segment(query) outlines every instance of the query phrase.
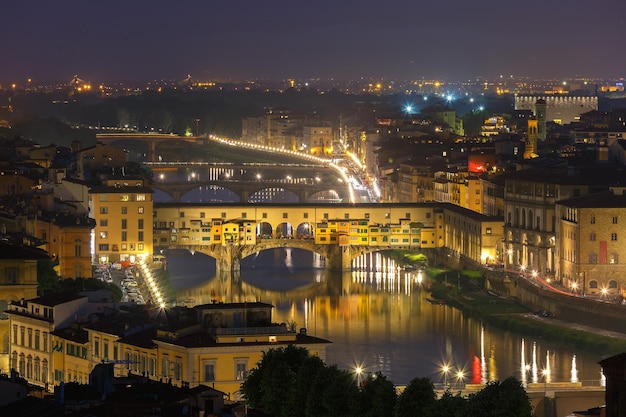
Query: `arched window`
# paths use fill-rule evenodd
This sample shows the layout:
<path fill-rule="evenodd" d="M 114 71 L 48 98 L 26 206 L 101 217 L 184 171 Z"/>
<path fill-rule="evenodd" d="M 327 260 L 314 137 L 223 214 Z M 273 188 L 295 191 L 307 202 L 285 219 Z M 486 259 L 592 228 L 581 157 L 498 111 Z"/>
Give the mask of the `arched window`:
<path fill-rule="evenodd" d="M 23 353 L 19 355 L 18 371 L 21 376 L 24 376 L 25 374 L 26 361 L 25 360 L 25 356 Z"/>
<path fill-rule="evenodd" d="M 598 282 L 595 280 L 593 280 L 589 282 L 589 288 L 592 289 L 597 289 L 598 287 Z"/>
<path fill-rule="evenodd" d="M 11 359 L 10 368 L 13 370 L 17 370 L 18 360 L 17 362 L 18 357 L 17 352 L 14 351 L 11 355 Z"/>
<path fill-rule="evenodd" d="M 608 284 L 608 288 L 612 289 L 616 289 L 617 287 L 617 281 L 615 280 L 610 280 Z"/>
<path fill-rule="evenodd" d="M 48 363 L 47 359 L 44 359 L 42 362 L 42 374 L 41 372 L 42 377 L 42 379 L 41 377 L 42 382 L 47 383 L 48 381 Z"/>
<path fill-rule="evenodd" d="M 33 359 L 31 355 L 28 355 L 27 359 L 26 368 L 26 378 L 28 379 L 32 379 L 33 377 Z"/>
<path fill-rule="evenodd" d="M 41 379 L 41 370 L 40 359 L 39 357 L 35 357 L 34 362 L 34 368 L 33 372 L 34 380 L 36 381 L 40 381 Z"/>

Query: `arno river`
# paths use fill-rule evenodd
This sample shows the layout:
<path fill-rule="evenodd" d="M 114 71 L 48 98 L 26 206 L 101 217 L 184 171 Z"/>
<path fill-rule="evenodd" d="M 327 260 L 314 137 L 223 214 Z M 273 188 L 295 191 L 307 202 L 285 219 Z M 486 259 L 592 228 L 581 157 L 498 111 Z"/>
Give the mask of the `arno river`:
<path fill-rule="evenodd" d="M 177 304 L 190 306 L 218 301 L 225 302 L 261 301 L 275 306 L 273 322 L 295 323 L 298 329 L 305 327 L 309 334 L 332 341 L 327 350 L 327 364 L 337 364 L 340 369 L 353 369 L 360 364 L 366 372 L 381 372 L 397 385 L 406 384 L 414 377 L 431 377 L 435 383 L 455 383 L 459 376 L 458 371 L 462 370 L 464 383 L 480 383 L 515 376 L 525 382 L 580 382 L 597 385 L 604 382 L 598 362 L 603 357 L 577 350 L 572 346 L 525 338 L 508 331 L 485 326 L 478 320 L 466 317 L 459 311 L 449 306 L 433 304 L 427 300 L 429 293 L 422 291 L 417 271 L 402 271 L 390 260 L 379 254 L 368 255 L 356 264 L 353 272 L 330 272 L 324 269 L 322 260 L 312 253 L 296 249 L 282 248 L 263 252 L 243 260 L 240 274 L 232 278 L 230 273 L 216 276 L 214 260 L 200 253 L 170 252 L 166 258 L 172 285 L 177 291 Z M 450 367 L 445 377 L 442 370 L 444 363 Z"/>

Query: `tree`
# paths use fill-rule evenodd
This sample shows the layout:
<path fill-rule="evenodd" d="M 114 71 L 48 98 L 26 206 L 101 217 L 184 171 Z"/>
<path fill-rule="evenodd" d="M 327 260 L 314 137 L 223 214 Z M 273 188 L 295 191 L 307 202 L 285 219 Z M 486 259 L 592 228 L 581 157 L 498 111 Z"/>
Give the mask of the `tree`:
<path fill-rule="evenodd" d="M 366 417 L 392 417 L 394 413 L 394 408 L 396 403 L 397 397 L 394 384 L 378 371 L 376 374 L 368 376 L 366 380 L 362 382 L 361 391 L 357 398 L 358 403 L 353 406 L 353 410 L 356 411 L 355 415 Z"/>
<path fill-rule="evenodd" d="M 397 400 L 394 412 L 396 417 L 415 416 L 429 416 L 437 400 L 432 381 L 428 378 L 415 378 L 409 383 L 404 391 L 400 395 Z"/>
<path fill-rule="evenodd" d="M 464 417 L 465 407 L 467 402 L 466 398 L 461 396 L 460 392 L 453 396 L 448 389 L 439 399 L 435 404 L 432 410 L 432 417 Z"/>
<path fill-rule="evenodd" d="M 54 269 L 54 265 L 52 261 L 47 259 L 42 260 L 37 260 L 37 270 L 38 292 L 40 295 L 44 293 L 51 292 L 58 292 L 61 288 L 61 280 L 58 274 Z"/>
<path fill-rule="evenodd" d="M 290 402 L 285 400 L 295 397 L 299 370 L 303 367 L 310 355 L 307 349 L 290 345 L 286 348 L 272 349 L 264 353 L 256 368 L 252 369 L 248 377 L 241 387 L 242 395 L 249 407 L 280 417 L 285 416 Z"/>
<path fill-rule="evenodd" d="M 353 372 L 342 370 L 338 370 L 336 366 L 332 366 L 330 369 L 334 374 L 332 379 L 324 391 L 323 402 L 326 412 L 320 416 L 346 416 L 357 415 L 352 412 L 351 404 L 354 404 L 359 395 L 359 391 L 354 376 Z"/>
<path fill-rule="evenodd" d="M 530 417 L 533 415 L 530 400 L 520 381 L 514 377 L 510 377 L 501 382 L 498 381 L 490 382 L 479 392 L 470 396 L 467 405 L 464 415 L 468 417 L 483 417 L 487 416 L 502 417 Z"/>

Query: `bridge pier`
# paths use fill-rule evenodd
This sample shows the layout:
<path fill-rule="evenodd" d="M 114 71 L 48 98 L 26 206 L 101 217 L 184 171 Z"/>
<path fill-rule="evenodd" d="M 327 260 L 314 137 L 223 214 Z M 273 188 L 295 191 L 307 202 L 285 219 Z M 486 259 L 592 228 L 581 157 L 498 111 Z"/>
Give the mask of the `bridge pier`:
<path fill-rule="evenodd" d="M 254 244 L 243 245 L 230 243 L 225 245 L 217 244 L 202 246 L 179 247 L 198 252 L 204 253 L 212 257 L 216 260 L 216 270 L 222 272 L 239 272 L 242 259 L 262 250 L 289 246 L 293 248 L 300 248 L 314 252 L 324 257 L 326 269 L 338 271 L 352 271 L 352 260 L 364 253 L 369 252 L 368 248 L 359 246 L 346 245 L 342 246 L 338 245 L 318 245 L 311 241 L 302 241 L 298 240 L 284 241 L 281 240 L 278 246 L 276 240 L 267 239 Z"/>
<path fill-rule="evenodd" d="M 352 267 L 351 264 L 354 257 L 354 252 L 351 246 L 343 246 L 336 245 L 328 247 L 328 255 L 326 258 L 326 268 L 328 269 L 340 271 L 351 271 Z"/>
<path fill-rule="evenodd" d="M 219 271 L 240 271 L 240 265 L 242 256 L 240 247 L 230 244 L 223 246 L 219 246 L 220 249 L 217 250 L 215 255 L 216 261 L 216 269 Z"/>

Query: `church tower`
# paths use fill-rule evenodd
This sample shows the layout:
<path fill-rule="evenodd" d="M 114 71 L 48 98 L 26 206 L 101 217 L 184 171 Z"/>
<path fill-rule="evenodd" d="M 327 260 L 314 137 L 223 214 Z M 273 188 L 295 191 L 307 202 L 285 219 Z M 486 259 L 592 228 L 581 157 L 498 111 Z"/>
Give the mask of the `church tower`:
<path fill-rule="evenodd" d="M 538 122 L 537 118 L 532 117 L 527 122 L 527 135 L 524 153 L 523 156 L 524 159 L 529 159 L 537 157 L 537 150 L 538 128 Z"/>

